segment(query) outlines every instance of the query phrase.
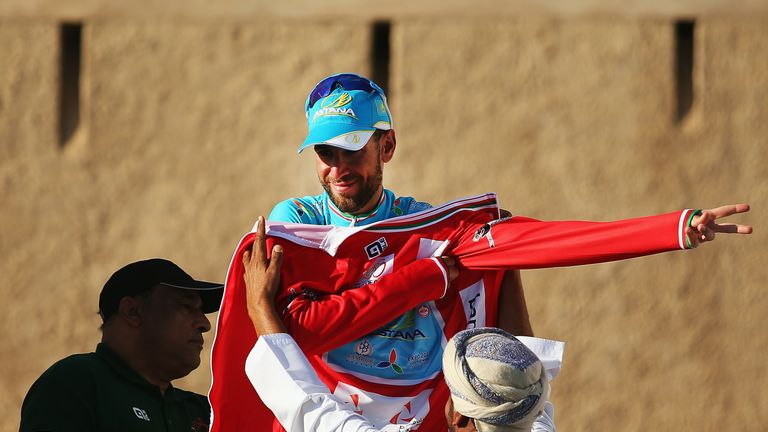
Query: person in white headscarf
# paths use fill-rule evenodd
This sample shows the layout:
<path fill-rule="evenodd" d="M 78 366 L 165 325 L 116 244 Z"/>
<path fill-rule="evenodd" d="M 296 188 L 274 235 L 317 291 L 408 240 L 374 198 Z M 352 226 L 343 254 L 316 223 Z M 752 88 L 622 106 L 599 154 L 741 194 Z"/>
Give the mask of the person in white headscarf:
<path fill-rule="evenodd" d="M 443 355 L 443 371 L 446 382 L 451 392 L 451 397 L 446 407 L 446 417 L 451 431 L 473 431 L 484 432 L 554 430 L 553 408 L 549 400 L 550 386 L 549 382 L 557 372 L 562 356 L 562 343 L 535 338 L 525 338 L 527 343 L 498 328 L 477 328 L 458 332 L 448 343 Z M 548 369 L 534 350 L 550 363 Z"/>
<path fill-rule="evenodd" d="M 559 372 L 564 346 L 562 342 L 530 337 L 517 338 L 498 328 L 478 328 L 459 332 L 449 341 L 443 354 L 443 371 L 452 395 L 445 407 L 447 426 L 450 431 L 502 432 L 507 431 L 555 432 L 554 409 L 549 399 L 550 382 Z M 262 400 L 288 432 L 318 431 L 327 432 L 379 432 L 416 430 L 421 422 L 416 418 L 408 425 L 375 425 L 334 396 L 322 382 L 293 338 L 288 334 L 274 307 L 273 299 L 278 283 L 282 252 L 280 245 L 273 249 L 271 262 L 266 260 L 263 241 L 263 222 L 257 229 L 261 234 L 250 251 L 244 257 L 248 312 L 259 338 L 247 359 L 245 367 L 246 374 Z M 455 264 L 447 260 L 449 268 Z"/>

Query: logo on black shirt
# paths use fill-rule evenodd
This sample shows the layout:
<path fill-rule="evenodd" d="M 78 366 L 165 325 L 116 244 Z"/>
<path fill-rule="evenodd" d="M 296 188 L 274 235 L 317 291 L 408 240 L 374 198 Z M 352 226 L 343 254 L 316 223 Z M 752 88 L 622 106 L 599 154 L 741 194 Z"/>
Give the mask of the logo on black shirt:
<path fill-rule="evenodd" d="M 136 407 L 132 407 L 134 413 L 138 418 L 146 421 L 150 421 L 150 419 L 146 411 L 138 408 Z"/>

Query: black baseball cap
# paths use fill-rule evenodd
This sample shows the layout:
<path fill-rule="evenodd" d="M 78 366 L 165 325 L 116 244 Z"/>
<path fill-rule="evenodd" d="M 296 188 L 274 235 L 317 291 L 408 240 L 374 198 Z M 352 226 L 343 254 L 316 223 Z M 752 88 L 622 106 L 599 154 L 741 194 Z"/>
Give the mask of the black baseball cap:
<path fill-rule="evenodd" d="M 224 285 L 220 283 L 215 283 L 195 280 L 177 265 L 170 261 L 158 258 L 135 262 L 127 265 L 115 272 L 104 285 L 99 298 L 99 312 L 104 322 L 117 311 L 120 302 L 123 297 L 133 297 L 148 291 L 159 284 L 181 289 L 197 291 L 202 299 L 202 309 L 205 314 L 217 311 L 220 306 Z"/>

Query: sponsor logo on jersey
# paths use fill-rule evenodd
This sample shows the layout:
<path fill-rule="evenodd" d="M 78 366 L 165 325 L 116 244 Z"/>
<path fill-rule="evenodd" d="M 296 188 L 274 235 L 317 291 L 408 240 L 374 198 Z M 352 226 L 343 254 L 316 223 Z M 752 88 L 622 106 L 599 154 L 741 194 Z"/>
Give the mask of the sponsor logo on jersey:
<path fill-rule="evenodd" d="M 353 365 L 359 366 L 365 368 L 371 369 L 375 366 L 376 362 L 375 358 L 353 353 L 348 355 L 344 359 L 348 364 Z"/>
<path fill-rule="evenodd" d="M 393 266 L 394 254 L 390 254 L 390 255 L 378 257 L 365 271 L 359 280 L 354 285 L 355 288 L 368 284 L 374 283 L 383 276 L 392 272 Z"/>
<path fill-rule="evenodd" d="M 481 294 L 476 294 L 472 299 L 468 300 L 467 304 L 469 312 L 468 320 L 467 325 L 467 329 L 469 329 L 477 327 L 476 317 L 477 313 L 476 303 Z"/>
<path fill-rule="evenodd" d="M 418 315 L 422 317 L 422 318 L 426 318 L 429 316 L 430 312 L 430 308 L 426 305 L 421 305 L 418 310 Z"/>
<path fill-rule="evenodd" d="M 414 383 L 420 378 L 434 376 L 440 372 L 442 349 L 441 342 L 444 337 L 441 326 L 436 319 L 439 313 L 432 303 L 424 303 L 431 309 L 428 318 L 422 318 L 418 313 L 420 306 L 415 307 L 381 328 L 363 337 L 331 351 L 324 355 L 324 359 L 335 370 L 361 377 L 360 374 L 381 378 L 375 382 L 384 383 L 388 380 L 409 380 Z"/>
<path fill-rule="evenodd" d="M 352 101 L 352 97 L 347 93 L 343 93 L 335 98 L 328 97 L 321 102 L 321 108 L 313 114 L 313 120 L 321 116 L 340 115 L 351 117 L 357 119 L 355 112 L 352 108 L 344 107 Z"/>
<path fill-rule="evenodd" d="M 411 310 L 407 312 L 392 326 L 379 329 L 376 333 L 379 337 L 390 339 L 396 339 L 406 341 L 414 341 L 427 338 L 423 331 L 416 327 L 415 316 L 415 310 Z"/>
<path fill-rule="evenodd" d="M 473 237 L 473 242 L 477 242 L 484 237 L 488 241 L 490 249 L 496 246 L 492 235 L 492 226 L 507 220 L 512 217 L 506 217 L 504 218 L 497 219 L 485 224 L 480 228 L 476 231 Z"/>
<path fill-rule="evenodd" d="M 146 411 L 136 407 L 132 407 L 134 413 L 138 418 L 146 421 L 150 421 L 150 419 Z"/>
<path fill-rule="evenodd" d="M 408 367 L 418 367 L 427 363 L 431 361 L 431 357 L 430 352 L 419 352 L 421 353 L 416 353 L 408 357 Z"/>
<path fill-rule="evenodd" d="M 482 278 L 475 283 L 466 287 L 459 292 L 461 297 L 467 323 L 467 329 L 486 326 L 485 293 L 485 288 Z"/>
<path fill-rule="evenodd" d="M 367 245 L 366 245 L 364 249 L 369 260 L 381 255 L 388 246 L 385 238 L 382 237 L 377 240 Z"/>
<path fill-rule="evenodd" d="M 361 367 L 370 368 L 374 367 L 375 360 L 371 357 L 355 353 L 354 354 L 350 354 L 345 357 L 346 362 L 350 364 L 356 365 Z"/>
<path fill-rule="evenodd" d="M 287 305 L 284 311 L 287 311 L 291 306 L 291 305 L 296 298 L 301 297 L 306 300 L 313 301 L 317 300 L 320 296 L 317 292 L 309 288 L 304 288 L 303 287 L 301 291 L 297 291 L 295 288 L 291 288 L 288 294 Z"/>
<path fill-rule="evenodd" d="M 375 366 L 378 368 L 390 368 L 398 374 L 403 374 L 403 368 L 396 363 L 397 359 L 397 351 L 393 348 L 390 352 L 388 361 L 384 361 L 380 362 Z"/>
<path fill-rule="evenodd" d="M 355 347 L 355 351 L 358 355 L 367 356 L 371 355 L 373 351 L 371 343 L 366 339 L 364 339 L 358 343 Z"/>
<path fill-rule="evenodd" d="M 378 336 L 390 339 L 396 339 L 408 341 L 413 341 L 419 339 L 423 339 L 427 336 L 420 330 L 417 328 L 409 331 L 407 330 L 382 329 L 377 332 Z"/>

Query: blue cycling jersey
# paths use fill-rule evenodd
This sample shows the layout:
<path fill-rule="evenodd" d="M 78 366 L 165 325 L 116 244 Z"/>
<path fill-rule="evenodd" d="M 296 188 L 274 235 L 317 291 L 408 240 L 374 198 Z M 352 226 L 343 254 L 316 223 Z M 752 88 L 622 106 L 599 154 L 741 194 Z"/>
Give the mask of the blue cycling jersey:
<path fill-rule="evenodd" d="M 419 306 L 388 323 L 375 332 L 325 353 L 324 360 L 336 369 L 372 382 L 400 385 L 410 385 L 435 377 L 441 370 L 442 346 L 444 339 L 441 321 L 433 311 L 433 301 Z M 385 189 L 374 211 L 361 215 L 351 215 L 343 212 L 336 207 L 325 192 L 319 195 L 288 199 L 277 204 L 269 215 L 268 220 L 317 225 L 356 226 L 364 225 L 398 216 L 419 212 L 431 208 L 430 204 L 417 201 L 411 197 L 395 197 L 393 192 Z M 374 267 L 388 268 L 384 263 L 393 256 L 380 257 L 381 265 L 375 263 Z"/>
<path fill-rule="evenodd" d="M 385 188 L 377 205 L 371 212 L 360 215 L 351 215 L 340 210 L 336 207 L 325 192 L 319 195 L 287 199 L 277 204 L 273 209 L 268 218 L 269 220 L 276 221 L 317 225 L 354 226 L 364 225 L 402 215 L 414 213 L 431 208 L 430 204 L 416 201 L 413 197 L 395 197 L 394 193 Z"/>

